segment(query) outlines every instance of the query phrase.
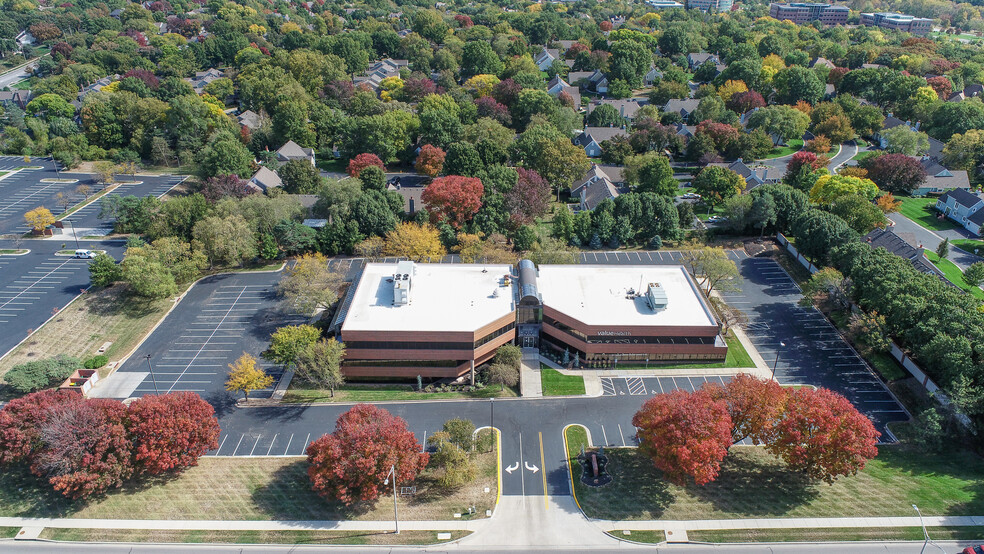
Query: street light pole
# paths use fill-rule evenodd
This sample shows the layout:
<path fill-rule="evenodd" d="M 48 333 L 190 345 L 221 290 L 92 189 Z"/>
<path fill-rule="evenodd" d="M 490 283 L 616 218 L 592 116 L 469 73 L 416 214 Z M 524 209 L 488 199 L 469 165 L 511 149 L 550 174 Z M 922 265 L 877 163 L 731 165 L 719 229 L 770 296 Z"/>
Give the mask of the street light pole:
<path fill-rule="evenodd" d="M 490 442 L 490 448 L 489 452 L 492 452 L 494 448 L 494 439 L 495 435 L 494 420 L 494 398 L 490 398 L 490 431 L 492 438 Z"/>
<path fill-rule="evenodd" d="M 775 375 L 781 351 L 781 347 L 785 347 L 784 342 L 779 342 L 780 346 L 776 352 L 776 357 L 773 368 L 772 373 L 771 380 L 775 381 Z"/>
<path fill-rule="evenodd" d="M 384 481 L 384 486 L 388 484 L 391 475 L 393 479 L 393 494 L 394 510 L 395 530 L 395 534 L 400 534 L 398 518 L 397 498 L 396 489 L 396 480 L 395 465 L 396 464 L 392 465 L 389 473 Z"/>
<path fill-rule="evenodd" d="M 69 219 L 64 220 L 67 221 L 71 227 L 73 235 L 73 237 L 75 240 L 77 249 L 81 248 L 80 247 L 78 237 L 74 229 L 74 223 Z"/>
<path fill-rule="evenodd" d="M 151 356 L 149 353 L 146 357 L 147 363 L 150 370 L 150 375 L 151 375 L 155 391 L 155 394 L 159 396 L 160 394 L 156 380 L 151 363 Z"/>
<path fill-rule="evenodd" d="M 925 525 L 923 519 L 921 512 L 916 504 L 912 504 L 913 509 L 914 509 L 919 517 L 920 522 L 924 535 L 924 544 L 921 550 L 921 554 L 925 551 L 927 544 L 932 544 L 937 547 L 940 551 L 945 553 L 946 551 L 932 540 L 929 536 Z"/>

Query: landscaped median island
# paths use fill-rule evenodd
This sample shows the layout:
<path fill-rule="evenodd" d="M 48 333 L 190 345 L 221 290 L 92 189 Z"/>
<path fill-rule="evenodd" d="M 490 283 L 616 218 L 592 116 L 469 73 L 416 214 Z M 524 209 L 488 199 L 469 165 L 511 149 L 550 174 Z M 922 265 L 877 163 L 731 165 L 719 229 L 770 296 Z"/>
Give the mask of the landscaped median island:
<path fill-rule="evenodd" d="M 138 530 L 116 529 L 47 528 L 40 535 L 41 539 L 78 542 L 138 542 L 161 543 L 218 543 L 241 544 L 297 544 L 381 546 L 390 545 L 428 545 L 454 541 L 470 535 L 470 531 L 428 531 L 404 530 L 398 535 L 390 531 L 214 531 L 192 530 Z M 449 533 L 451 539 L 437 539 L 438 534 Z"/>
<path fill-rule="evenodd" d="M 723 462 L 717 479 L 703 486 L 694 485 L 678 486 L 664 479 L 647 456 L 637 448 L 605 448 L 609 460 L 607 468 L 613 478 L 611 484 L 594 488 L 582 484 L 578 478 L 581 470 L 576 458 L 583 446 L 589 446 L 583 427 L 573 426 L 565 430 L 577 502 L 588 517 L 612 520 L 699 520 L 703 519 L 914 516 L 911 504 L 917 504 L 924 515 L 973 515 L 984 513 L 984 497 L 981 493 L 984 471 L 979 458 L 967 451 L 957 450 L 942 456 L 899 445 L 879 446 L 879 455 L 855 476 L 841 477 L 829 485 L 789 470 L 762 447 L 734 446 Z M 699 540 L 688 533 L 690 540 Z"/>

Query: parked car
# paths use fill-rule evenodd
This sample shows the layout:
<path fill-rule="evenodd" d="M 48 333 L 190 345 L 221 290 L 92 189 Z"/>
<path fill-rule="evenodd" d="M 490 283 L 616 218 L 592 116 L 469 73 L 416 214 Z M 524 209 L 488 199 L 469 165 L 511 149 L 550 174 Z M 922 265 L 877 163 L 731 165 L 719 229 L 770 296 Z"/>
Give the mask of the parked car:
<path fill-rule="evenodd" d="M 984 545 L 979 545 L 977 546 L 970 546 L 965 548 L 962 552 L 962 554 L 984 554 Z"/>
<path fill-rule="evenodd" d="M 77 249 L 75 252 L 74 257 L 80 259 L 91 259 L 95 258 L 95 254 L 91 250 L 83 249 Z"/>
<path fill-rule="evenodd" d="M 723 222 L 727 220 L 727 218 L 720 216 L 715 215 L 708 218 L 707 222 Z"/>

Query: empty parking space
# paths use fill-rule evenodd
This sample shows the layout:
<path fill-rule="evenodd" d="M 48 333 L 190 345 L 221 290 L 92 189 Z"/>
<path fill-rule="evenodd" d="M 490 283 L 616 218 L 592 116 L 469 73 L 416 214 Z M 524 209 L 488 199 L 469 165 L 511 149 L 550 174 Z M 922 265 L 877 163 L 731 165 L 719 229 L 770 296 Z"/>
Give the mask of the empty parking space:
<path fill-rule="evenodd" d="M 101 198 L 72 213 L 68 218 L 76 228 L 90 230 L 88 234 L 100 234 L 92 233 L 92 229 L 111 229 L 114 221 L 107 219 L 100 219 L 99 215 L 102 208 L 102 198 L 130 196 L 146 197 L 150 196 L 161 197 L 184 180 L 184 176 L 138 176 L 134 180 L 121 182 L 110 192 Z M 102 186 L 94 185 L 95 189 L 99 190 Z"/>
<path fill-rule="evenodd" d="M 0 180 L 0 233 L 20 233 L 29 231 L 29 227 L 24 219 L 24 213 L 42 205 L 57 215 L 63 207 L 58 205 L 57 198 L 60 192 L 73 204 L 84 198 L 74 193 L 77 183 L 71 182 L 46 182 L 42 179 L 55 178 L 54 172 L 21 170 Z"/>
<path fill-rule="evenodd" d="M 260 353 L 267 348 L 271 333 L 281 326 L 303 323 L 306 318 L 285 314 L 279 308 L 275 288 L 281 273 L 223 275 L 207 278 L 191 289 L 183 300 L 138 350 L 121 368 L 120 372 L 139 372 L 148 374 L 128 396 L 191 390 L 214 402 L 230 401 L 236 396 L 224 390 L 230 364 L 244 353 L 257 357 L 258 365 L 274 377 L 274 387 L 283 369 L 260 358 Z M 272 389 L 251 392 L 250 398 L 269 397 Z"/>
<path fill-rule="evenodd" d="M 87 260 L 50 255 L 34 257 L 0 256 L 0 323 L 7 332 L 0 339 L 0 354 L 6 351 L 33 329 L 40 325 L 73 297 L 78 294 L 88 281 Z"/>
<path fill-rule="evenodd" d="M 711 375 L 707 376 L 682 376 L 612 377 L 601 377 L 603 396 L 650 396 L 670 392 L 677 389 L 692 391 L 698 389 L 708 382 L 723 384 L 729 380 L 730 376 L 723 375 L 719 376 Z"/>
<path fill-rule="evenodd" d="M 723 295 L 728 303 L 745 312 L 748 317 L 746 333 L 768 365 L 773 367 L 780 382 L 794 384 L 809 384 L 829 388 L 845 395 L 883 431 L 886 422 L 908 419 L 908 415 L 864 361 L 842 337 L 835 327 L 817 309 L 797 305 L 802 296 L 798 286 L 779 264 L 769 258 L 748 258 L 740 260 L 739 264 L 744 280 L 742 291 Z"/>

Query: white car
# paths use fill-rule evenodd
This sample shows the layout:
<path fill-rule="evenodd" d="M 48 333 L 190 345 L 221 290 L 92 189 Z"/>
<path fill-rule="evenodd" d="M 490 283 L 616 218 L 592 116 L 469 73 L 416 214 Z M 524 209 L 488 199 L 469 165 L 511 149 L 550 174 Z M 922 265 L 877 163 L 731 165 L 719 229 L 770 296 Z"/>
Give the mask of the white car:
<path fill-rule="evenodd" d="M 726 220 L 726 218 L 724 217 L 715 215 L 708 218 L 707 222 L 722 222 Z"/>
<path fill-rule="evenodd" d="M 75 251 L 74 257 L 78 259 L 91 259 L 95 258 L 95 253 L 90 250 L 84 249 L 79 249 Z"/>

